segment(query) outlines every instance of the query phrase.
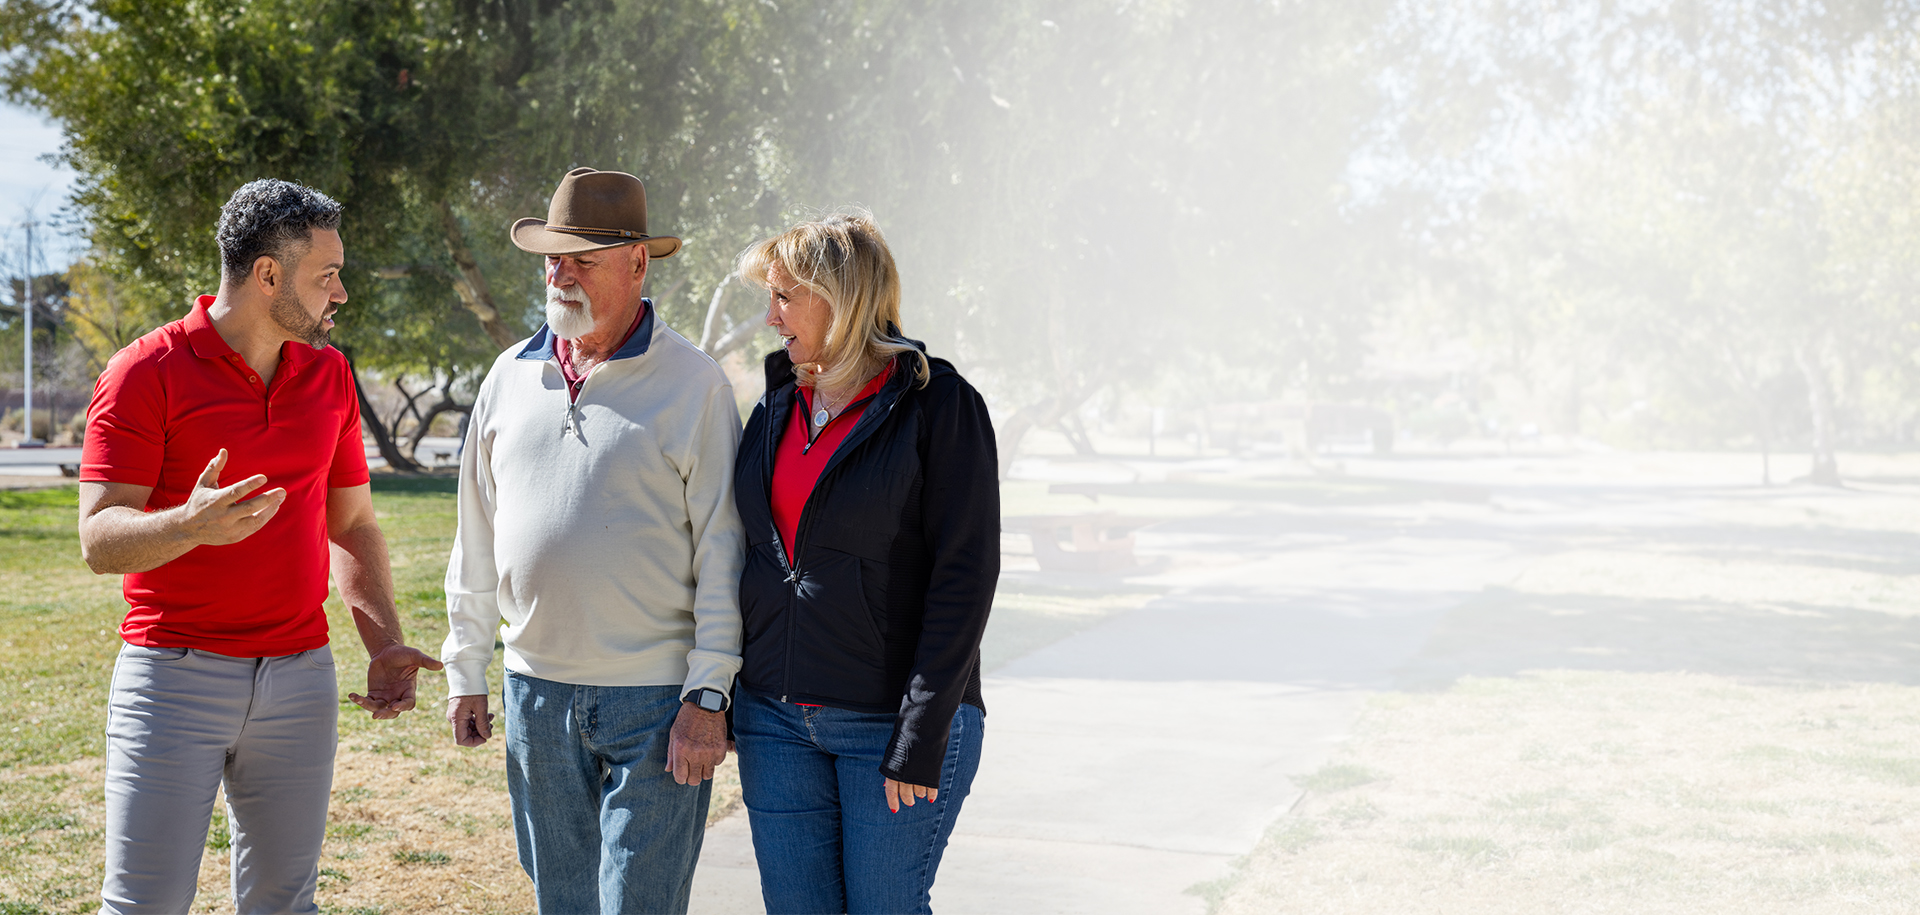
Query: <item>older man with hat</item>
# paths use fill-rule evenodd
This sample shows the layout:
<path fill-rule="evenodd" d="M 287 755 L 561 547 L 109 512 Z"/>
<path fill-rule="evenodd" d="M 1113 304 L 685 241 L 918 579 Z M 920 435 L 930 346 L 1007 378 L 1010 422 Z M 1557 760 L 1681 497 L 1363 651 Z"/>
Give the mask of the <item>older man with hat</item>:
<path fill-rule="evenodd" d="M 503 639 L 508 778 L 518 851 L 542 912 L 686 912 L 715 770 L 728 749 L 724 713 L 742 659 L 737 587 L 744 547 L 730 484 L 740 425 L 732 388 L 714 360 L 662 322 L 642 291 L 650 261 L 676 253 L 680 239 L 648 234 L 644 187 L 630 174 L 581 168 L 564 176 L 544 219 L 522 218 L 510 230 L 515 246 L 545 258 L 548 321 L 535 335 L 499 356 L 482 384 L 471 414 L 460 473 L 457 534 L 445 581 L 451 630 L 442 653 L 449 681 L 448 715 L 457 744 L 478 747 L 493 733 L 486 676 L 497 634 Z"/>

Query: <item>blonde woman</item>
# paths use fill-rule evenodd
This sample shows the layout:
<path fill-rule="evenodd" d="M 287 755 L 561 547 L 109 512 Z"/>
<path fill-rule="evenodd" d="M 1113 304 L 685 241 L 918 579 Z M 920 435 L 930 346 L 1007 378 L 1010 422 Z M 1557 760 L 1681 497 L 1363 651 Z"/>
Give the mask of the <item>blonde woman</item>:
<path fill-rule="evenodd" d="M 740 593 L 745 639 L 733 713 L 743 789 L 769 913 L 928 912 L 935 873 L 980 759 L 984 712 L 979 687 L 979 646 L 998 577 L 1000 523 L 994 433 L 980 395 L 944 360 L 929 357 L 899 330 L 900 280 L 887 244 L 866 213 L 843 213 L 796 226 L 743 252 L 737 272 L 770 292 L 767 318 L 783 345 L 764 360 L 768 389 L 747 423 L 735 468 L 735 496 L 748 541 Z"/>

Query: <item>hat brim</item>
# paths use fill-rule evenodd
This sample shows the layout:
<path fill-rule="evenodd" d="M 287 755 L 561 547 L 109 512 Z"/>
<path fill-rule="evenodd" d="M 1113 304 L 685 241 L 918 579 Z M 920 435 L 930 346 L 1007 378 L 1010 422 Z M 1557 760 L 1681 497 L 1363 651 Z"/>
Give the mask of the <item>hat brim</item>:
<path fill-rule="evenodd" d="M 530 253 L 552 256 L 566 256 L 633 245 L 637 243 L 646 245 L 650 259 L 669 258 L 682 247 L 682 239 L 670 236 L 648 236 L 641 239 L 617 238 L 608 235 L 548 230 L 546 220 L 528 217 L 516 221 L 510 229 L 511 241 L 519 248 Z"/>

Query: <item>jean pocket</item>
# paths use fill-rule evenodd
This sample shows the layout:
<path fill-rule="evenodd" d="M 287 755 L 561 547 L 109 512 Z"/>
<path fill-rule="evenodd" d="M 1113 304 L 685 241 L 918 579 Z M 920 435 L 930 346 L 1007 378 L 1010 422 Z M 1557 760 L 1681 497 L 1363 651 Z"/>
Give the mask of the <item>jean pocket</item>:
<path fill-rule="evenodd" d="M 309 666 L 319 669 L 330 670 L 334 668 L 335 664 L 330 645 L 302 652 Z"/>
<path fill-rule="evenodd" d="M 127 644 L 121 649 L 120 656 L 126 659 L 165 662 L 182 660 L 190 650 L 186 648 L 146 646 Z"/>

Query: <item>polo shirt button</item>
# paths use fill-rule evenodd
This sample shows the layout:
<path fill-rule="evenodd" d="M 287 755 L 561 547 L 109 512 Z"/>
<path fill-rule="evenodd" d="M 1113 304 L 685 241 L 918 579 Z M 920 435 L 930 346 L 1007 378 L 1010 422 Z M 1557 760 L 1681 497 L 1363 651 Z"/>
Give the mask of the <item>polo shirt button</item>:
<path fill-rule="evenodd" d="M 257 383 L 258 381 L 257 376 L 249 376 L 249 383 Z"/>

